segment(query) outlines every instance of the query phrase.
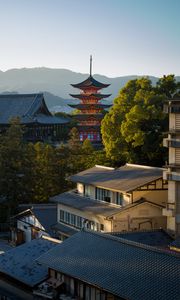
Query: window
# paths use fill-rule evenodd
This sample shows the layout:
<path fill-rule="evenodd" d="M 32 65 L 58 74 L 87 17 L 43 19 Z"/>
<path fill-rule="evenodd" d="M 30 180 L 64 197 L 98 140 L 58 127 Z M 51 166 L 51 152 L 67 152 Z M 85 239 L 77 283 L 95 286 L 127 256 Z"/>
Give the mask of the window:
<path fill-rule="evenodd" d="M 69 225 L 71 225 L 79 229 L 82 229 L 83 227 L 91 229 L 97 231 L 104 230 L 104 225 L 84 218 L 70 213 L 62 210 L 60 210 L 60 219 L 59 221 Z"/>
<path fill-rule="evenodd" d="M 111 197 L 111 192 L 109 190 L 98 188 L 96 188 L 96 199 L 98 200 L 102 200 L 107 202 L 111 202 L 111 198 L 110 195 Z"/>
<path fill-rule="evenodd" d="M 119 205 L 123 205 L 123 194 L 118 192 L 116 192 L 116 199 L 115 204 Z"/>

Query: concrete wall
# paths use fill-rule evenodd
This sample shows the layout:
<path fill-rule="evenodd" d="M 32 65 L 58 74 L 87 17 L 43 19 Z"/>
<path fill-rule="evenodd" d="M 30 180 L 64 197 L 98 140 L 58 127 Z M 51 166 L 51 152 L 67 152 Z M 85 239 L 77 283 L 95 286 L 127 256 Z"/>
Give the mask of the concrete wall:
<path fill-rule="evenodd" d="M 120 213 L 113 216 L 113 231 L 117 231 L 116 232 L 125 230 L 146 229 L 162 228 L 166 228 L 166 217 L 162 217 L 162 209 L 160 208 L 147 203 L 145 203 L 138 206 L 124 211 Z"/>

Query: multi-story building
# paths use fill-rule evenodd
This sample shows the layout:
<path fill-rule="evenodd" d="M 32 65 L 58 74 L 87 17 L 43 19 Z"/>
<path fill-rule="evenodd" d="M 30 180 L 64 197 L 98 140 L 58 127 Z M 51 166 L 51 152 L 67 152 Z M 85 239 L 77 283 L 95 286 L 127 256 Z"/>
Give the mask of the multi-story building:
<path fill-rule="evenodd" d="M 77 189 L 61 194 L 55 196 L 51 200 L 57 203 L 57 223 L 53 227 L 61 239 L 71 235 L 84 227 L 97 231 L 115 232 L 144 229 L 166 228 L 166 217 L 162 216 L 162 211 L 167 201 L 167 182 L 162 179 L 164 169 L 145 166 L 128 164 L 118 169 L 100 166 L 96 166 L 92 168 L 71 176 L 71 180 L 77 184 Z"/>
<path fill-rule="evenodd" d="M 163 214 L 167 217 L 167 228 L 172 234 L 176 234 L 176 236 L 180 236 L 180 99 L 174 98 L 176 99 L 169 99 L 164 106 L 164 111 L 169 114 L 169 127 L 168 138 L 164 138 L 163 145 L 169 148 L 169 160 L 166 171 L 164 171 L 164 179 L 168 181 L 168 200 L 166 208 L 163 210 Z"/>

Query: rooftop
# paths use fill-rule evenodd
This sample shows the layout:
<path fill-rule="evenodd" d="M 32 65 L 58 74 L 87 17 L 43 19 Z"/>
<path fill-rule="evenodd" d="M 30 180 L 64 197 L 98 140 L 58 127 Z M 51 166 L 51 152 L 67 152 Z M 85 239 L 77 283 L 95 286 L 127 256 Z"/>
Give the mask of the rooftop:
<path fill-rule="evenodd" d="M 48 277 L 48 270 L 47 266 L 43 266 L 38 264 L 36 260 L 39 256 L 43 254 L 49 250 L 57 246 L 61 241 L 45 237 L 40 238 L 32 240 L 32 241 L 16 247 L 0 255 L 0 273 L 3 273 L 31 287 L 35 286 L 35 285 L 44 280 Z"/>
<path fill-rule="evenodd" d="M 53 236 L 53 232 L 51 226 L 56 223 L 57 219 L 57 209 L 56 204 L 50 203 L 52 204 L 33 204 L 27 205 L 27 204 L 19 206 L 21 210 L 24 209 L 30 208 L 31 212 L 33 213 L 40 223 L 44 228 L 47 233 L 51 235 L 49 236 Z M 21 213 L 23 213 L 22 211 Z"/>
<path fill-rule="evenodd" d="M 177 254 L 157 249 L 153 247 L 141 244 L 124 239 L 105 234 L 83 230 L 67 239 L 60 245 L 40 257 L 37 261 L 59 272 L 75 278 L 94 286 L 107 291 L 112 294 L 129 300 L 163 300 L 168 299 L 175 300 L 179 300 L 179 289 L 180 267 L 179 269 L 180 256 Z"/>
<path fill-rule="evenodd" d="M 69 178 L 74 182 L 78 182 L 104 188 L 106 189 L 110 189 L 122 192 L 130 192 L 138 188 L 163 177 L 163 168 L 158 168 L 146 166 L 136 165 L 130 164 L 126 164 L 126 165 L 117 169 L 108 169 L 100 166 L 96 166 L 76 174 Z"/>
<path fill-rule="evenodd" d="M 73 87 L 81 89 L 85 89 L 90 87 L 94 87 L 100 89 L 105 88 L 109 86 L 109 84 L 104 84 L 94 79 L 94 77 L 90 75 L 88 78 L 80 83 L 76 84 L 72 84 Z"/>
<path fill-rule="evenodd" d="M 106 217 L 115 213 L 118 213 L 121 209 L 121 208 L 112 204 L 107 203 L 89 198 L 81 195 L 72 191 L 70 192 L 66 192 L 55 196 L 51 198 L 52 201 L 67 206 L 75 208 L 79 210 L 92 213 L 97 215 L 101 215 L 105 217 Z"/>
<path fill-rule="evenodd" d="M 152 230 L 149 230 L 125 232 L 112 232 L 108 234 L 112 234 L 114 236 L 132 241 L 140 243 L 151 246 L 162 247 L 167 247 L 172 243 L 173 239 L 163 229 L 156 229 Z"/>
<path fill-rule="evenodd" d="M 9 123 L 12 118 L 19 117 L 21 123 L 24 124 L 36 123 L 43 124 L 61 124 L 70 122 L 66 118 L 53 116 L 48 109 L 45 103 L 44 96 L 40 92 L 36 94 L 0 94 L 0 112 L 1 110 L 0 119 L 0 123 L 5 125 Z"/>

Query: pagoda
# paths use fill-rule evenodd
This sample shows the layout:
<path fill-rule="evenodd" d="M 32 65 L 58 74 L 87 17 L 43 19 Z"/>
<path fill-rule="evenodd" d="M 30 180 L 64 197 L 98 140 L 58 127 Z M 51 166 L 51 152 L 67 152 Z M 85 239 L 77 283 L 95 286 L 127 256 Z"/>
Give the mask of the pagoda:
<path fill-rule="evenodd" d="M 103 104 L 99 101 L 110 96 L 112 94 L 100 94 L 100 90 L 109 86 L 109 84 L 105 84 L 98 81 L 93 78 L 92 73 L 92 56 L 90 56 L 90 75 L 87 79 L 80 83 L 76 84 L 72 84 L 73 87 L 81 90 L 80 94 L 70 94 L 72 97 L 80 100 L 79 104 L 69 105 L 72 107 L 79 110 L 78 114 L 74 115 L 74 117 L 77 121 L 77 128 L 79 132 L 79 138 L 81 142 L 88 139 L 95 145 L 101 144 L 101 133 L 100 129 L 102 120 L 104 116 L 103 110 L 111 106 L 107 104 Z"/>

